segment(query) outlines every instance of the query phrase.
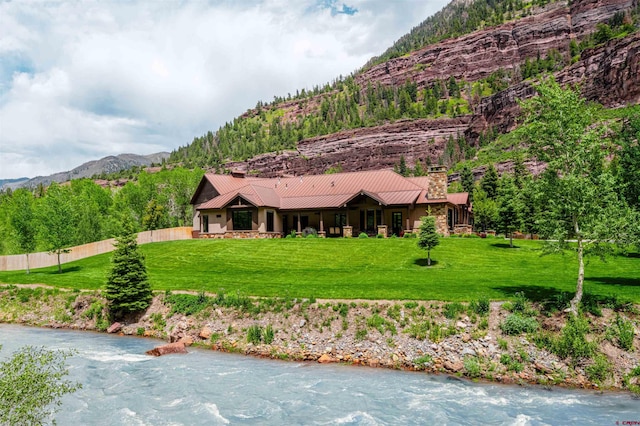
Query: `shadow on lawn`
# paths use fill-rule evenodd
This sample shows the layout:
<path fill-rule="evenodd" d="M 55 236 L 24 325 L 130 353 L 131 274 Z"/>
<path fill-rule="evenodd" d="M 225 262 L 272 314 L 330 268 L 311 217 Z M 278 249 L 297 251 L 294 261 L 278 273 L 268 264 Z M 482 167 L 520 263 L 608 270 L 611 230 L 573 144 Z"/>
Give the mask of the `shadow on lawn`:
<path fill-rule="evenodd" d="M 427 259 L 425 258 L 414 259 L 414 264 L 418 266 L 425 267 L 427 266 Z M 438 263 L 439 262 L 433 259 L 431 261 L 431 267 L 436 266 Z"/>
<path fill-rule="evenodd" d="M 608 285 L 625 286 L 640 286 L 640 278 L 635 278 L 613 277 L 585 277 L 585 281 L 588 281 L 600 284 Z"/>
<path fill-rule="evenodd" d="M 63 264 L 61 272 L 58 272 L 57 266 L 55 269 L 49 271 L 43 272 L 48 275 L 53 275 L 64 274 L 70 272 L 76 272 L 82 269 L 80 266 L 65 267 Z"/>
<path fill-rule="evenodd" d="M 567 292 L 561 291 L 551 287 L 546 287 L 534 285 L 527 286 L 523 285 L 521 286 L 491 287 L 492 289 L 502 293 L 509 298 L 514 298 L 516 293 L 523 293 L 527 299 L 533 302 L 546 302 L 560 299 L 566 296 Z M 569 296 L 573 297 L 573 292 L 571 292 Z"/>
<path fill-rule="evenodd" d="M 515 249 L 520 248 L 514 244 L 514 245 L 512 248 L 509 243 L 494 243 L 490 245 L 493 247 L 500 248 L 505 248 L 509 249 L 511 248 Z"/>

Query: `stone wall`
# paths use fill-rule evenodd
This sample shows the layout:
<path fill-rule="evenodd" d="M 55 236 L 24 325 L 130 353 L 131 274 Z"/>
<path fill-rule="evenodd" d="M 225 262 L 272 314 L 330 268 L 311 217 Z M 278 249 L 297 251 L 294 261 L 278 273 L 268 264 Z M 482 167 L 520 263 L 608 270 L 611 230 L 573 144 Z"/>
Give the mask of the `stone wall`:
<path fill-rule="evenodd" d="M 429 191 L 428 195 L 429 199 L 443 199 L 447 198 L 447 187 L 448 183 L 446 167 L 442 166 L 437 166 L 429 168 Z"/>

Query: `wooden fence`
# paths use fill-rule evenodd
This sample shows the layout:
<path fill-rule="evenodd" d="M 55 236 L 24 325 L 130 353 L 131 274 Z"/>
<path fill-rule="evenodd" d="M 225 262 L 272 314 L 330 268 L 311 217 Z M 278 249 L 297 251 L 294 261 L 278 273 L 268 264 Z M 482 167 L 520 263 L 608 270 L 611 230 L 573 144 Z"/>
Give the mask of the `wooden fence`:
<path fill-rule="evenodd" d="M 176 228 L 171 228 L 140 232 L 137 236 L 137 240 L 139 244 L 143 244 L 155 242 L 192 239 L 192 227 L 178 227 Z M 70 252 L 61 254 L 61 263 L 65 263 L 96 255 L 113 251 L 114 247 L 115 239 L 105 240 L 86 244 L 70 248 Z M 25 254 L 18 255 L 0 256 L 0 271 L 7 271 L 26 270 L 27 266 L 27 259 Z M 32 269 L 52 266 L 57 265 L 57 255 L 46 252 L 40 252 L 29 254 L 29 267 Z"/>

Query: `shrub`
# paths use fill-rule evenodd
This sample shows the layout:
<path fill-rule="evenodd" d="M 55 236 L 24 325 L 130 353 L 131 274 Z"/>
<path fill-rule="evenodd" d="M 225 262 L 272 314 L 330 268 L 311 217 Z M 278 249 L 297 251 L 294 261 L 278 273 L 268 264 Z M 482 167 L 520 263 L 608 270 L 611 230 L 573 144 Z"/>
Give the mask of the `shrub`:
<path fill-rule="evenodd" d="M 528 317 L 524 317 L 519 314 L 513 314 L 509 315 L 500 325 L 502 332 L 508 335 L 518 335 L 526 332 L 528 333 L 536 331 L 538 328 L 538 323 L 536 319 Z"/>
<path fill-rule="evenodd" d="M 408 309 L 413 309 L 417 307 L 418 305 L 418 303 L 414 301 L 408 301 L 410 302 L 405 302 L 404 307 Z"/>
<path fill-rule="evenodd" d="M 480 377 L 481 373 L 481 366 L 479 361 L 477 357 L 466 357 L 464 360 L 464 366 L 468 376 L 474 378 Z"/>
<path fill-rule="evenodd" d="M 407 328 L 405 332 L 411 337 L 420 340 L 424 340 L 427 338 L 430 328 L 430 323 L 427 321 L 423 321 L 421 322 L 413 323 Z"/>
<path fill-rule="evenodd" d="M 602 354 L 598 354 L 595 358 L 593 363 L 585 368 L 588 378 L 592 381 L 596 383 L 600 383 L 604 382 L 607 378 L 611 376 L 612 372 L 612 366 L 606 356 Z"/>
<path fill-rule="evenodd" d="M 193 315 L 203 310 L 210 303 L 210 298 L 202 293 L 198 295 L 182 294 L 172 294 L 165 298 L 166 300 L 171 306 L 170 316 L 176 313 L 179 313 L 185 315 Z"/>
<path fill-rule="evenodd" d="M 445 305 L 444 310 L 444 316 L 448 319 L 455 319 L 458 315 L 459 313 L 464 311 L 465 310 L 463 305 L 459 302 L 455 302 Z"/>
<path fill-rule="evenodd" d="M 432 362 L 432 358 L 430 355 L 426 354 L 422 356 L 413 360 L 413 363 L 419 366 L 424 367 L 425 364 L 428 364 Z"/>
<path fill-rule="evenodd" d="M 512 310 L 514 312 L 524 312 L 527 307 L 527 305 L 528 301 L 523 292 L 518 292 L 516 293 L 515 294 L 515 300 L 513 301 Z"/>
<path fill-rule="evenodd" d="M 508 348 L 508 343 L 505 339 L 499 338 L 498 337 L 497 341 L 499 348 L 503 350 L 507 350 Z"/>
<path fill-rule="evenodd" d="M 358 238 L 362 239 L 369 238 L 367 234 L 363 232 L 361 232 L 358 236 Z"/>
<path fill-rule="evenodd" d="M 273 343 L 275 333 L 270 323 L 269 325 L 267 325 L 264 331 L 263 336 L 264 343 L 269 344 Z"/>
<path fill-rule="evenodd" d="M 589 358 L 595 353 L 596 344 L 587 340 L 586 335 L 590 329 L 586 318 L 575 318 L 571 316 L 562 331 L 560 338 L 556 340 L 552 346 L 553 352 L 562 358 L 566 358 L 570 357 L 576 360 L 582 358 Z"/>
<path fill-rule="evenodd" d="M 640 366 L 637 366 L 622 378 L 625 386 L 632 392 L 640 397 L 640 384 L 632 382 L 632 379 L 640 377 Z"/>
<path fill-rule="evenodd" d="M 618 315 L 617 314 L 614 327 L 612 327 L 613 332 L 617 335 L 617 339 L 619 346 L 623 349 L 627 351 L 633 350 L 633 344 L 635 335 L 634 331 L 634 327 L 631 321 L 626 320 Z"/>
<path fill-rule="evenodd" d="M 470 304 L 470 307 L 472 311 L 479 315 L 485 315 L 489 313 L 490 309 L 490 303 L 489 299 L 483 298 L 482 298 L 478 300 L 472 300 Z"/>
<path fill-rule="evenodd" d="M 257 345 L 261 343 L 262 339 L 262 328 L 258 325 L 253 325 L 248 328 L 247 333 L 247 342 L 250 343 Z"/>
<path fill-rule="evenodd" d="M 141 336 L 143 336 L 145 331 L 145 328 L 143 327 L 138 327 L 136 331 L 136 335 Z"/>
<path fill-rule="evenodd" d="M 362 329 L 357 329 L 355 335 L 354 339 L 357 341 L 361 341 L 365 339 L 367 336 L 367 330 L 364 328 L 360 328 Z"/>

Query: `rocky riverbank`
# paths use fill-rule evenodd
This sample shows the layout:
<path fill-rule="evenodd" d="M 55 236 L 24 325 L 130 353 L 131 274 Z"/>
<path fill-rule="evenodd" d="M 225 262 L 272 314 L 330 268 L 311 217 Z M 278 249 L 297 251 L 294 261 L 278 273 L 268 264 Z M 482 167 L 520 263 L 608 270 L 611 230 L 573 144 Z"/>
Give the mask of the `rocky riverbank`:
<path fill-rule="evenodd" d="M 117 332 L 123 335 L 147 336 L 223 351 L 287 360 L 330 362 L 450 374 L 505 383 L 555 385 L 581 388 L 638 390 L 640 382 L 639 306 L 612 300 L 593 305 L 580 322 L 567 321 L 567 314 L 553 306 L 530 303 L 523 297 L 511 302 L 474 301 L 470 303 L 453 303 L 426 301 L 304 300 L 278 298 L 256 299 L 233 295 L 157 294 L 149 308 L 141 314 L 122 319 L 115 327 L 108 319 L 105 301 L 99 292 L 75 292 L 39 287 L 0 287 L 0 321 L 34 326 Z"/>

